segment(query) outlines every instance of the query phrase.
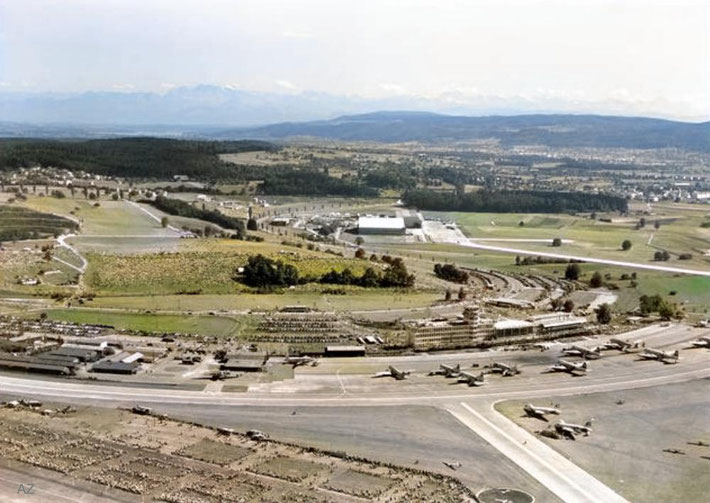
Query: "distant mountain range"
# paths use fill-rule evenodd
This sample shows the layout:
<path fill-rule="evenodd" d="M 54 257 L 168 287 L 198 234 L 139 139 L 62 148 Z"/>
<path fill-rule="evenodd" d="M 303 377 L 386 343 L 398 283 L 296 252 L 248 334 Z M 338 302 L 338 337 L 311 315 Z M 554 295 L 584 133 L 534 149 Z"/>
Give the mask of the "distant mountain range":
<path fill-rule="evenodd" d="M 523 109 L 510 102 L 495 103 L 495 107 L 477 108 L 470 105 L 446 105 L 430 99 L 404 96 L 377 100 L 309 92 L 290 95 L 253 92 L 225 87 L 203 85 L 177 88 L 164 94 L 150 93 L 94 92 L 75 94 L 0 93 L 0 137 L 97 138 L 128 136 L 147 136 L 213 139 L 235 139 L 250 138 L 276 140 L 298 137 L 318 137 L 352 141 L 361 140 L 387 142 L 415 141 L 438 142 L 484 139 L 497 139 L 505 145 L 540 144 L 559 147 L 677 148 L 710 153 L 710 122 L 692 123 L 650 118 L 591 115 L 547 114 L 513 115 Z M 404 111 L 371 112 L 374 110 L 408 110 Z M 431 113 L 429 109 L 447 113 Z"/>
<path fill-rule="evenodd" d="M 582 115 L 530 115 L 473 117 L 444 115 L 418 112 L 378 112 L 367 114 L 340 117 L 332 120 L 297 123 L 284 123 L 248 129 L 227 130 L 213 133 L 214 138 L 227 139 L 242 138 L 281 139 L 293 137 L 316 137 L 352 141 L 366 140 L 384 142 L 420 141 L 425 142 L 440 142 L 482 139 L 496 139 L 506 145 L 522 145 L 539 144 L 554 147 L 647 148 L 676 148 L 695 151 L 710 152 L 710 122 L 700 123 L 689 123 L 647 118 Z"/>

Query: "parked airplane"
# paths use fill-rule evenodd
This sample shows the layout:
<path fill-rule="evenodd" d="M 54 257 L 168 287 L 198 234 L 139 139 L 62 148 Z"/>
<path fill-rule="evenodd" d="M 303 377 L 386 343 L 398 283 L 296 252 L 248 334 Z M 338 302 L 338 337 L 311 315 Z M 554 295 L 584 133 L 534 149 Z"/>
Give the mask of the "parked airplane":
<path fill-rule="evenodd" d="M 494 362 L 490 367 L 490 372 L 495 373 L 500 373 L 504 377 L 516 375 L 521 372 L 516 365 L 511 365 L 504 363 Z"/>
<path fill-rule="evenodd" d="M 638 345 L 638 343 L 634 343 L 620 339 L 616 338 L 612 338 L 607 342 L 602 344 L 602 349 L 611 349 L 626 352 L 632 348 Z"/>
<path fill-rule="evenodd" d="M 695 341 L 691 341 L 692 347 L 703 347 L 710 348 L 710 336 L 703 336 L 701 337 Z"/>
<path fill-rule="evenodd" d="M 462 371 L 458 377 L 458 383 L 464 382 L 471 386 L 481 386 L 485 384 L 485 379 L 483 371 L 478 375 L 467 372 Z"/>
<path fill-rule="evenodd" d="M 565 355 L 582 357 L 586 359 L 597 359 L 602 357 L 601 348 L 597 347 L 593 349 L 586 348 L 582 346 L 577 345 L 573 345 L 562 349 L 562 351 Z"/>
<path fill-rule="evenodd" d="M 555 430 L 560 434 L 572 440 L 575 440 L 575 435 L 579 434 L 583 434 L 588 437 L 592 430 L 591 426 L 592 422 L 591 420 L 582 425 L 567 423 L 562 420 L 555 424 Z"/>
<path fill-rule="evenodd" d="M 558 408 L 554 407 L 540 407 L 527 403 L 523 409 L 526 414 L 530 417 L 536 418 L 544 421 L 548 423 L 548 419 L 545 416 L 548 414 L 553 414 L 558 415 L 562 412 Z"/>
<path fill-rule="evenodd" d="M 294 368 L 299 366 L 304 365 L 310 364 L 314 366 L 317 365 L 317 361 L 315 358 L 307 356 L 288 356 L 284 359 L 284 363 L 291 364 Z"/>
<path fill-rule="evenodd" d="M 559 359 L 557 363 L 547 368 L 553 372 L 567 372 L 574 375 L 579 375 L 575 373 L 577 372 L 586 373 L 588 369 L 587 366 L 587 362 L 585 361 L 577 363 L 568 361 L 563 359 Z"/>
<path fill-rule="evenodd" d="M 454 367 L 444 364 L 440 364 L 439 369 L 429 372 L 429 375 L 442 375 L 448 378 L 453 377 L 457 377 L 461 372 L 460 368 L 460 364 L 458 364 Z"/>
<path fill-rule="evenodd" d="M 679 359 L 679 350 L 672 351 L 666 351 L 650 348 L 649 348 L 638 354 L 641 359 L 652 359 L 666 363 L 677 363 Z"/>
<path fill-rule="evenodd" d="M 388 370 L 376 373 L 373 377 L 377 378 L 382 377 L 392 377 L 398 380 L 403 380 L 407 378 L 411 373 L 411 371 L 402 371 L 398 369 L 393 366 L 389 366 Z"/>

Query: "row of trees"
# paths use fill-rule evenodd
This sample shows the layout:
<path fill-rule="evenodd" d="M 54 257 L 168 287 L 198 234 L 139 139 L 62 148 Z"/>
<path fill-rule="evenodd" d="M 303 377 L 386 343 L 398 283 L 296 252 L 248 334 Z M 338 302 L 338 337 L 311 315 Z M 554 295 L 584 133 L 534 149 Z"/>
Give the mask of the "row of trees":
<path fill-rule="evenodd" d="M 457 192 L 440 192 L 423 189 L 408 190 L 403 196 L 403 200 L 406 205 L 415 207 L 421 210 L 440 211 L 486 212 L 501 213 L 513 212 L 522 213 L 564 213 L 594 211 L 609 212 L 613 211 L 626 212 L 628 208 L 627 201 L 623 198 L 611 195 L 580 192 L 544 191 L 523 190 L 519 191 L 505 190 L 483 190 L 467 193 Z"/>
<path fill-rule="evenodd" d="M 160 210 L 171 215 L 199 219 L 213 223 L 227 229 L 236 230 L 237 237 L 241 239 L 245 236 L 245 224 L 243 220 L 225 215 L 217 210 L 207 210 L 198 208 L 186 202 L 177 199 L 160 196 L 153 201 L 147 201 L 155 207 Z"/>
<path fill-rule="evenodd" d="M 341 271 L 333 269 L 318 278 L 299 275 L 298 270 L 293 265 L 274 260 L 260 254 L 249 258 L 239 278 L 246 284 L 253 287 L 265 289 L 276 287 L 282 287 L 313 282 L 318 282 L 324 284 L 351 285 L 366 287 L 389 287 L 408 288 L 414 286 L 415 276 L 409 273 L 401 258 L 391 258 L 383 272 L 374 268 L 367 268 L 359 277 L 347 268 Z"/>

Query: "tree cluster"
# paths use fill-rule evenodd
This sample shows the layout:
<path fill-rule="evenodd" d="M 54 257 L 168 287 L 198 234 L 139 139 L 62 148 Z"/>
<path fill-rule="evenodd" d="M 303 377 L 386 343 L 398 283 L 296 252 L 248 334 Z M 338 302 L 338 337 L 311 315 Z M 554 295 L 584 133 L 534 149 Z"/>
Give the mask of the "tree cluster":
<path fill-rule="evenodd" d="M 159 196 L 153 201 L 147 201 L 158 209 L 168 214 L 173 215 L 204 220 L 215 224 L 227 229 L 231 229 L 236 231 L 238 237 L 242 238 L 245 234 L 245 224 L 243 220 L 225 215 L 219 211 L 213 210 L 203 210 L 181 200 Z"/>
<path fill-rule="evenodd" d="M 383 272 L 369 266 L 359 277 L 348 268 L 338 271 L 333 269 L 318 278 L 299 276 L 298 270 L 292 265 L 271 259 L 260 254 L 249 258 L 241 274 L 241 280 L 246 284 L 253 287 L 262 288 L 282 287 L 311 282 L 318 282 L 323 284 L 350 285 L 372 288 L 377 287 L 387 287 L 408 288 L 414 286 L 415 276 L 408 273 L 406 266 L 400 258 L 392 258 Z"/>
<path fill-rule="evenodd" d="M 451 264 L 441 264 L 437 263 L 434 267 L 434 272 L 436 276 L 447 281 L 458 283 L 467 283 L 469 278 L 469 273 L 463 270 L 458 268 Z"/>

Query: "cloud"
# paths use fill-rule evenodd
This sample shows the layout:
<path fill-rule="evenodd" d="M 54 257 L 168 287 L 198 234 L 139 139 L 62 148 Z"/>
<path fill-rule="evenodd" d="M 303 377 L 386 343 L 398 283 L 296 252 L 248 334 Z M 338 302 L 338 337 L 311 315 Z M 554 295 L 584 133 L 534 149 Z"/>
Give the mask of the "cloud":
<path fill-rule="evenodd" d="M 403 86 L 393 83 L 380 83 L 379 88 L 386 92 L 394 94 L 398 94 L 400 95 L 405 94 L 409 94 L 407 89 Z"/>
<path fill-rule="evenodd" d="M 286 31 L 281 34 L 282 38 L 297 39 L 314 39 L 316 38 L 315 34 L 309 32 L 293 31 Z"/>
<path fill-rule="evenodd" d="M 135 89 L 135 85 L 127 83 L 117 83 L 117 84 L 110 85 L 112 89 L 122 91 L 130 91 L 134 89 Z"/>
<path fill-rule="evenodd" d="M 276 79 L 275 84 L 280 87 L 286 89 L 290 91 L 298 91 L 301 89 L 300 88 L 291 82 L 287 80 L 277 80 Z"/>

